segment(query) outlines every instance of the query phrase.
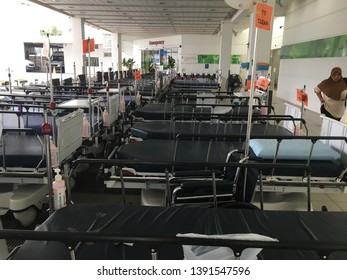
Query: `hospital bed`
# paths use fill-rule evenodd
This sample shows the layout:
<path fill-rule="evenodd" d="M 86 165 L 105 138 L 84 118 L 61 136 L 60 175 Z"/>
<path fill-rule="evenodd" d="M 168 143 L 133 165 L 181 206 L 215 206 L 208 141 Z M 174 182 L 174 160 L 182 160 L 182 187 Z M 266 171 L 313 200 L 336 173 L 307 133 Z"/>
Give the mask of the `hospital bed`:
<path fill-rule="evenodd" d="M 250 103 L 249 100 L 250 99 L 249 95 L 234 95 L 227 92 L 221 91 L 216 91 L 205 89 L 180 89 L 178 90 L 170 90 L 165 92 L 163 101 L 167 103 L 172 105 L 176 103 L 192 103 L 205 104 L 203 103 L 212 104 L 233 104 L 235 103 L 247 105 Z M 261 100 L 259 96 L 254 96 L 252 104 L 256 104 L 260 105 Z"/>
<path fill-rule="evenodd" d="M 305 173 L 292 170 L 289 172 L 286 170 L 275 168 L 263 171 L 264 181 L 264 186 L 261 186 L 263 192 L 307 192 L 307 204 L 308 210 L 311 210 L 311 192 L 323 192 L 346 193 L 346 166 L 343 160 L 346 156 L 346 144 L 347 138 L 338 136 L 253 136 L 249 143 L 252 155 L 257 157 L 260 162 L 264 162 L 281 163 L 285 164 L 290 163 L 300 163 L 305 164 L 311 168 L 312 181 L 310 189 L 302 188 L 301 185 L 306 179 Z"/>
<path fill-rule="evenodd" d="M 67 109 L 72 109 L 81 108 L 87 113 L 91 112 L 91 119 L 95 120 L 95 124 L 102 121 L 102 112 L 107 109 L 109 116 L 109 120 L 112 125 L 118 118 L 120 113 L 120 103 L 121 97 L 124 93 L 123 94 L 124 89 L 112 89 L 108 90 L 102 89 L 97 92 L 98 94 L 94 96 L 89 98 L 77 99 L 70 100 L 62 103 L 58 105 L 58 108 Z M 94 129 L 94 133 L 96 132 Z"/>
<path fill-rule="evenodd" d="M 57 105 L 58 110 L 59 109 L 63 109 L 68 111 L 72 111 L 78 109 L 82 109 L 88 116 L 90 127 L 88 137 L 90 137 L 98 132 L 101 124 L 102 122 L 102 108 L 106 105 L 105 101 L 103 97 L 98 97 L 96 98 L 73 99 L 61 103 Z"/>
<path fill-rule="evenodd" d="M 170 208 L 160 207 L 150 207 L 130 205 L 98 204 L 72 204 L 55 212 L 34 231 L 7 230 L 0 231 L 0 238 L 24 239 L 28 240 L 9 256 L 10 260 L 63 260 L 71 259 L 86 260 L 108 260 L 113 259 L 140 260 L 181 260 L 185 258 L 184 250 L 191 249 L 188 245 L 203 246 L 198 248 L 206 251 L 214 249 L 205 246 L 230 247 L 232 251 L 221 255 L 220 259 L 227 257 L 231 259 L 244 259 L 244 248 L 259 248 L 260 251 L 253 252 L 251 259 L 280 260 L 290 260 L 347 259 L 346 249 L 347 217 L 346 212 L 329 212 L 263 211 L 252 209 L 214 209 L 175 207 Z M 229 239 L 231 234 L 238 234 L 239 238 Z M 202 234 L 203 236 L 195 236 L 192 234 Z M 249 236 L 250 233 L 258 236 Z"/>
<path fill-rule="evenodd" d="M 42 95 L 32 94 L 28 95 L 20 94 L 0 94 L 0 102 L 2 103 L 6 102 L 12 104 L 22 105 L 23 107 L 27 106 L 32 107 L 31 105 L 36 105 L 41 106 L 46 105 L 48 108 L 50 101 L 51 103 L 51 97 L 48 92 L 46 95 Z M 67 93 L 62 94 L 62 93 L 56 94 L 58 93 L 53 93 L 54 101 L 56 104 L 73 99 L 81 99 L 86 98 L 86 95 L 81 94 Z"/>
<path fill-rule="evenodd" d="M 220 88 L 220 84 L 216 81 L 209 80 L 200 78 L 199 79 L 193 80 L 179 80 L 177 79 L 172 81 L 172 84 L 171 84 L 173 88 L 209 88 L 216 89 Z"/>
<path fill-rule="evenodd" d="M 172 106 L 168 106 L 163 103 L 149 103 L 141 107 L 134 110 L 132 114 L 135 118 L 139 119 L 152 120 L 170 120 L 172 114 L 195 113 L 200 113 L 240 115 L 247 117 L 248 113 L 248 105 L 230 104 L 191 104 L 177 103 Z M 268 108 L 268 106 L 258 105 L 253 105 L 253 115 L 261 115 L 261 108 L 263 107 Z"/>
<path fill-rule="evenodd" d="M 52 175 L 50 161 L 46 157 L 49 145 L 49 141 L 44 133 L 29 127 L 37 125 L 36 118 L 32 124 L 29 117 L 29 122 L 24 119 L 30 115 L 26 114 L 21 115 L 14 111 L 1 112 L 2 123 L 6 118 L 6 124 L 3 125 L 1 137 L 1 143 L 0 160 L 2 164 L 0 168 L 0 175 L 1 183 L 14 186 L 12 188 L 4 190 L 1 194 L 1 201 L 3 210 L 2 215 L 11 210 L 19 221 L 26 226 L 32 223 L 36 216 L 37 210 L 41 210 L 47 202 L 47 194 L 49 193 L 48 178 Z M 77 110 L 66 115 L 58 117 L 55 121 L 56 131 L 55 137 L 52 139 L 57 147 L 57 165 L 64 171 L 77 149 L 81 146 L 82 140 L 82 122 L 83 110 Z M 11 128 L 9 127 L 8 116 L 14 117 L 15 121 Z M 31 113 L 30 116 L 38 116 Z"/>
<path fill-rule="evenodd" d="M 89 96 L 82 99 L 74 99 L 63 102 L 57 105 L 57 109 L 66 112 L 78 109 L 82 109 L 84 113 L 83 120 L 83 137 L 84 155 L 88 156 L 89 155 L 98 156 L 104 153 L 105 146 L 110 145 L 111 142 L 117 141 L 116 136 L 118 132 L 118 122 L 121 112 L 120 99 L 123 93 L 123 88 L 119 89 L 112 89 L 109 91 L 104 89 L 99 91 L 97 96 Z"/>
<path fill-rule="evenodd" d="M 166 108 L 168 104 L 172 107 L 176 104 L 180 103 L 182 104 L 195 104 L 198 108 L 200 104 L 203 107 L 210 106 L 214 113 L 225 113 L 230 111 L 230 107 L 229 109 L 228 106 L 237 106 L 238 112 L 242 110 L 242 114 L 248 113 L 248 104 L 262 106 L 261 99 L 258 97 L 253 97 L 253 99 L 250 103 L 250 96 L 243 96 L 239 97 L 235 95 L 229 95 L 225 92 L 219 92 L 217 93 L 213 92 L 197 91 L 194 93 L 190 93 L 188 94 L 183 92 L 177 93 L 167 93 L 165 97 Z M 270 113 L 275 110 L 269 105 L 267 109 L 264 105 L 263 112 L 266 108 Z M 242 109 L 240 105 L 245 106 Z M 225 107 L 221 106 L 224 105 Z"/>
<path fill-rule="evenodd" d="M 174 139 L 177 134 L 196 133 L 223 135 L 241 135 L 246 133 L 247 125 L 247 121 L 244 117 L 215 114 L 176 114 L 173 115 L 170 121 L 161 121 L 157 120 L 147 121 L 140 121 L 136 122 L 131 126 L 130 133 L 131 137 L 143 139 Z M 303 122 L 304 129 L 306 126 L 305 120 L 292 118 L 291 116 L 270 115 L 268 116 L 256 116 L 252 118 L 251 129 L 251 133 L 257 135 L 292 135 L 292 132 L 285 128 L 285 122 L 291 122 L 295 124 Z M 306 127 L 306 136 L 308 133 Z"/>
<path fill-rule="evenodd" d="M 179 135 L 173 140 L 155 139 L 148 139 L 144 141 L 136 142 L 130 142 L 117 148 L 115 155 L 116 159 L 121 160 L 138 160 L 140 164 L 136 162 L 126 166 L 125 173 L 127 176 L 120 174 L 118 169 L 114 166 L 105 164 L 100 168 L 100 176 L 104 181 L 106 188 L 115 189 L 122 189 L 122 179 L 127 180 L 127 189 L 140 189 L 143 201 L 154 200 L 161 206 L 164 202 L 163 197 L 168 194 L 166 186 L 166 181 L 168 177 L 177 172 L 192 171 L 194 175 L 196 170 L 205 170 L 209 164 L 217 162 L 239 161 L 242 156 L 244 143 L 240 141 L 238 136 L 191 134 Z M 194 161 L 189 165 L 181 165 L 177 162 L 187 160 Z M 174 165 L 170 164 L 165 165 L 160 162 L 172 162 L 176 162 Z M 152 165 L 144 165 L 140 162 L 147 162 L 152 161 Z M 220 168 L 219 173 L 224 175 L 224 169 Z"/>
<path fill-rule="evenodd" d="M 265 170 L 262 175 L 266 179 L 263 184 L 261 192 L 265 191 L 272 192 L 302 192 L 307 194 L 307 209 L 311 210 L 311 192 L 346 192 L 345 166 L 342 161 L 343 155 L 347 152 L 343 150 L 337 151 L 332 147 L 320 141 L 325 141 L 329 143 L 340 143 L 340 146 L 345 147 L 346 137 L 322 136 L 252 135 L 249 144 L 251 157 L 255 157 L 262 162 L 283 163 L 283 164 L 296 163 L 306 164 L 312 168 L 312 174 L 313 178 L 312 185 L 308 190 L 305 186 L 306 174 L 293 171 L 289 172 L 280 168 Z M 175 140 L 153 139 L 137 142 L 131 142 L 120 147 L 116 155 L 118 159 L 136 159 L 146 161 L 153 159 L 161 161 L 170 160 L 180 160 L 191 159 L 204 162 L 227 161 L 231 151 L 243 152 L 245 145 L 245 135 L 205 135 L 201 134 L 191 135 L 179 135 Z M 164 176 L 165 168 L 153 165 L 146 169 L 136 166 L 131 167 L 133 174 L 145 176 Z M 116 182 L 106 181 L 107 187 L 114 187 Z M 189 169 L 195 169 L 192 165 Z M 165 167 L 170 171 L 170 167 Z"/>

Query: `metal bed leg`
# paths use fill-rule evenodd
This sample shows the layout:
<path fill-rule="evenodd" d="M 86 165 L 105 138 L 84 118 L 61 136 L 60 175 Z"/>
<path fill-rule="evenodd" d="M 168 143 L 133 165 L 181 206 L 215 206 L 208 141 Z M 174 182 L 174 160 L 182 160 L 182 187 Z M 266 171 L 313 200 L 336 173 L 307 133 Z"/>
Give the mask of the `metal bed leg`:
<path fill-rule="evenodd" d="M 206 158 L 206 162 L 209 162 L 211 149 L 212 145 L 212 140 L 213 142 L 212 138 L 209 142 L 207 153 Z M 207 170 L 207 165 L 205 169 Z"/>
<path fill-rule="evenodd" d="M 235 260 L 240 260 L 241 258 L 241 253 L 238 251 L 234 251 Z"/>
<path fill-rule="evenodd" d="M 246 195 L 247 183 L 248 180 L 247 179 L 248 173 L 247 175 L 248 171 L 248 168 L 245 168 L 244 177 L 243 188 L 242 192 L 243 190 L 243 201 L 247 200 L 246 199 Z"/>
<path fill-rule="evenodd" d="M 151 249 L 151 252 L 152 260 L 157 260 L 158 259 L 157 252 L 155 249 Z"/>
<path fill-rule="evenodd" d="M 307 186 L 307 203 L 308 211 L 311 211 L 311 174 L 309 171 L 307 178 L 308 181 Z"/>
<path fill-rule="evenodd" d="M 213 169 L 212 174 L 212 180 L 213 196 L 213 200 L 214 208 L 217 208 L 217 194 L 215 176 L 215 172 Z"/>
<path fill-rule="evenodd" d="M 260 199 L 260 206 L 261 210 L 264 210 L 264 201 L 263 190 L 263 186 L 262 171 L 260 171 L 259 174 L 259 183 Z"/>
<path fill-rule="evenodd" d="M 275 164 L 277 160 L 278 153 L 281 141 L 280 139 L 277 139 L 278 142 L 277 143 L 275 155 L 273 160 L 273 164 Z M 271 173 L 271 177 L 275 176 L 274 175 L 274 172 L 275 168 L 272 168 Z"/>
<path fill-rule="evenodd" d="M 178 137 L 176 137 L 175 145 L 174 150 L 174 154 L 173 161 L 174 163 L 176 159 L 176 155 L 178 147 Z M 175 166 L 173 165 L 172 164 L 172 168 L 171 172 L 174 173 L 174 170 Z"/>
<path fill-rule="evenodd" d="M 171 193 L 170 186 L 169 177 L 169 173 L 167 169 L 165 170 L 166 184 L 166 193 L 165 198 L 166 204 L 167 206 L 171 206 Z"/>
<path fill-rule="evenodd" d="M 68 246 L 67 248 L 69 251 L 71 260 L 76 260 L 75 250 L 74 250 L 72 246 Z"/>
<path fill-rule="evenodd" d="M 126 200 L 125 191 L 124 180 L 123 175 L 122 168 L 119 169 L 120 174 L 121 190 L 122 190 L 123 204 L 126 205 Z"/>

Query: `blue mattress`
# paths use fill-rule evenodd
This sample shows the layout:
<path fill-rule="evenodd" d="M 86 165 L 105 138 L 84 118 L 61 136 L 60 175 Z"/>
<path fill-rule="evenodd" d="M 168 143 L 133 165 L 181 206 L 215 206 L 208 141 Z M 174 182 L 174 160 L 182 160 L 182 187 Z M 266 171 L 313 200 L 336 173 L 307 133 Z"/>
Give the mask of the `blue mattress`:
<path fill-rule="evenodd" d="M 295 160 L 306 160 L 309 158 L 312 141 L 307 139 L 283 139 L 280 145 L 277 156 L 278 159 Z M 266 159 L 273 159 L 275 155 L 277 143 L 277 139 L 250 139 L 250 146 L 257 157 L 260 157 Z M 340 160 L 341 155 L 329 146 L 318 141 L 314 144 L 312 152 L 311 160 Z"/>
<path fill-rule="evenodd" d="M 340 154 L 327 145 L 317 141 L 314 147 L 309 165 L 312 170 L 312 176 L 319 177 L 339 177 L 344 168 L 340 158 Z M 311 140 L 295 139 L 284 139 L 280 145 L 276 163 L 302 164 L 306 164 L 311 146 Z M 252 153 L 264 162 L 272 162 L 275 155 L 277 140 L 273 139 L 250 139 L 250 146 Z M 298 172 L 294 170 L 275 169 L 274 175 L 301 176 L 305 174 L 298 174 Z M 271 174 L 271 170 L 265 170 L 263 174 Z"/>

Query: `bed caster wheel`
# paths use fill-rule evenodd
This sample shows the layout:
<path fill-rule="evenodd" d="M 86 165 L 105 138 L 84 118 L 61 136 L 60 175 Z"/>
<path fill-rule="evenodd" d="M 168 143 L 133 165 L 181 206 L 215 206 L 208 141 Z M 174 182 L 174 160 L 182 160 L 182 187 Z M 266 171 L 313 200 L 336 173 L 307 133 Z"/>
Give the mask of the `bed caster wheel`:
<path fill-rule="evenodd" d="M 328 211 L 327 207 L 324 205 L 321 207 L 321 211 L 326 212 Z"/>
<path fill-rule="evenodd" d="M 109 141 L 105 144 L 104 153 L 104 158 L 108 158 L 108 157 L 111 153 L 114 147 L 115 147 L 114 142 Z"/>
<path fill-rule="evenodd" d="M 80 173 L 87 172 L 87 171 L 89 168 L 90 167 L 88 163 L 84 163 L 80 164 L 77 164 L 79 165 L 75 168 L 76 172 L 76 173 Z"/>
<path fill-rule="evenodd" d="M 101 172 L 99 172 L 96 176 L 96 178 L 97 182 L 101 183 L 110 178 L 111 174 L 110 172 L 105 173 Z"/>
<path fill-rule="evenodd" d="M 71 176 L 69 180 L 69 185 L 70 189 L 74 188 L 74 187 L 76 184 L 76 179 L 75 178 Z"/>
<path fill-rule="evenodd" d="M 15 219 L 19 221 L 23 227 L 27 227 L 34 223 L 35 220 L 37 216 L 38 212 L 37 208 L 35 206 L 31 206 L 26 209 L 21 211 L 15 212 L 13 212 Z"/>

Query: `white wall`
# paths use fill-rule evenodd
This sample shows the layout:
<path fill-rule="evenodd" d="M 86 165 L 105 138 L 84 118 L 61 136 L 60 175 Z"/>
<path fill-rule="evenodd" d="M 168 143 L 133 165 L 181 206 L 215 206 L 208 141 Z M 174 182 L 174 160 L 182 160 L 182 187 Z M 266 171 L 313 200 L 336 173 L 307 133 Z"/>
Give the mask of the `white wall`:
<path fill-rule="evenodd" d="M 181 56 L 193 56 L 199 54 L 219 54 L 220 50 L 220 35 L 182 35 L 182 45 Z M 231 54 L 240 55 L 247 55 L 248 29 L 232 35 L 232 41 Z M 181 72 L 192 73 L 214 73 L 218 70 L 219 66 L 218 64 L 210 64 L 208 69 L 204 69 L 204 64 L 192 63 L 181 63 Z M 230 69 L 232 73 L 240 73 L 240 65 L 231 65 Z"/>
<path fill-rule="evenodd" d="M 192 35 L 184 34 L 182 37 L 181 61 L 182 61 L 180 71 L 181 72 L 189 74 L 192 73 L 214 73 L 218 70 L 219 66 L 218 64 L 210 64 L 209 69 L 205 69 L 205 65 L 192 61 L 192 63 L 183 63 L 182 56 L 196 56 L 196 59 L 198 54 L 207 54 L 214 55 L 219 54 L 220 50 L 220 39 L 218 35 L 212 36 L 214 35 Z"/>
<path fill-rule="evenodd" d="M 347 1 L 335 0 L 330 0 L 327 5 L 327 0 L 294 0 L 288 7 L 285 23 L 283 39 L 283 45 L 287 45 L 335 36 L 347 34 Z M 313 90 L 318 83 L 329 76 L 331 68 L 338 65 L 342 68 L 344 76 L 347 76 L 347 57 L 346 57 L 324 58 L 283 59 L 282 58 L 280 64 L 279 79 L 277 92 L 277 96 L 294 104 L 300 105 L 296 100 L 296 88 L 302 88 L 305 84 L 309 97 L 309 104 L 308 109 L 319 113 L 320 103 Z"/>

